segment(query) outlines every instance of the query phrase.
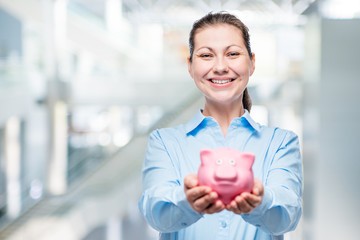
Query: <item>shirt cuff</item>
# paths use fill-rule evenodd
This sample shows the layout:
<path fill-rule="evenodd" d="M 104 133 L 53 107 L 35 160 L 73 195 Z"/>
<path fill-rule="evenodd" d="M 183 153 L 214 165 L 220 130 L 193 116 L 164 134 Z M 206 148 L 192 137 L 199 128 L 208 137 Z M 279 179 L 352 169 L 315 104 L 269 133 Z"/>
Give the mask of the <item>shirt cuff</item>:
<path fill-rule="evenodd" d="M 273 194 L 271 190 L 269 188 L 265 187 L 264 188 L 264 194 L 262 202 L 259 206 L 254 209 L 251 213 L 247 214 L 242 214 L 243 219 L 248 222 L 253 224 L 256 226 L 260 224 L 261 220 L 260 218 L 264 215 L 267 210 L 271 208 L 273 201 Z"/>

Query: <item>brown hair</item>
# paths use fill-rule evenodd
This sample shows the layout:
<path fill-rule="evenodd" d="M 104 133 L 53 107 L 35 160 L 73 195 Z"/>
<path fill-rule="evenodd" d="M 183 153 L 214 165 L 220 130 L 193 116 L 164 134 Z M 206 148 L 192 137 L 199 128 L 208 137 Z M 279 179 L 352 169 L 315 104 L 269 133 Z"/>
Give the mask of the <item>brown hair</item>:
<path fill-rule="evenodd" d="M 224 12 L 219 12 L 215 13 L 211 12 L 206 15 L 200 19 L 195 22 L 192 27 L 189 38 L 189 46 L 190 54 L 189 61 L 192 62 L 193 53 L 194 49 L 194 40 L 196 32 L 200 29 L 210 26 L 220 24 L 228 24 L 236 27 L 242 32 L 242 36 L 248 53 L 251 60 L 253 58 L 250 45 L 250 38 L 249 31 L 246 25 L 239 19 L 235 16 L 231 14 Z M 250 112 L 252 104 L 250 96 L 248 92 L 247 88 L 245 88 L 242 101 L 244 108 Z"/>

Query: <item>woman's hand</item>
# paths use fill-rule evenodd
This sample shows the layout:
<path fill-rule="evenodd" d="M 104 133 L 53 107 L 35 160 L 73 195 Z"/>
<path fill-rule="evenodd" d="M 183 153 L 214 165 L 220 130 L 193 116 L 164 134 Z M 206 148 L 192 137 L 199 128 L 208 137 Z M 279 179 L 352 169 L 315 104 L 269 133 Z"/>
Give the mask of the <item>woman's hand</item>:
<path fill-rule="evenodd" d="M 219 212 L 225 209 L 225 205 L 221 201 L 217 199 L 219 195 L 209 187 L 205 186 L 198 186 L 198 180 L 196 174 L 190 174 L 185 177 L 184 182 L 184 189 L 187 200 L 191 206 L 194 210 L 200 213 L 205 213 L 210 214 Z"/>
<path fill-rule="evenodd" d="M 252 189 L 251 193 L 245 192 L 236 197 L 233 201 L 226 205 L 226 209 L 233 212 L 237 214 L 248 214 L 258 206 L 261 204 L 263 198 L 264 192 L 264 188 L 262 183 L 260 179 L 255 178 L 254 181 L 254 185 Z"/>

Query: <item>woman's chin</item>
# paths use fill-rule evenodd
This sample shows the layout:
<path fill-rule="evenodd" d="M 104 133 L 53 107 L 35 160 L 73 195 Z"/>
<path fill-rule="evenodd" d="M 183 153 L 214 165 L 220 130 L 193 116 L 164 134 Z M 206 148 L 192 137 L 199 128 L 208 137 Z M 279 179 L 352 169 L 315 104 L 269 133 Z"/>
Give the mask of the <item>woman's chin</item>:
<path fill-rule="evenodd" d="M 218 95 L 209 96 L 211 97 L 206 97 L 206 101 L 209 103 L 223 104 L 225 105 L 232 104 L 240 102 L 241 104 L 241 95 L 233 96 L 232 97 L 227 94 L 216 94 Z"/>

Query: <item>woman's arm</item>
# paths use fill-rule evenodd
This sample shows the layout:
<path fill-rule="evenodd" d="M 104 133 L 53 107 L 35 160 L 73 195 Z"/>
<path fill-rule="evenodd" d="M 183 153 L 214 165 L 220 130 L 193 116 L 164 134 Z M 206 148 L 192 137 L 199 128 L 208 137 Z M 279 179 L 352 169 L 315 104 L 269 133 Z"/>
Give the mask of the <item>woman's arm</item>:
<path fill-rule="evenodd" d="M 248 222 L 273 235 L 280 235 L 295 229 L 302 213 L 302 163 L 300 153 L 298 137 L 293 132 L 287 132 L 280 146 L 275 153 L 269 169 L 265 180 L 264 178 L 263 194 L 260 205 L 256 206 L 259 195 L 255 193 L 249 194 L 244 194 L 239 200 L 238 205 L 238 209 L 243 209 L 243 219 Z M 243 201 L 247 202 L 249 207 L 253 204 L 256 207 L 249 209 Z M 260 191 L 262 186 L 259 186 Z"/>
<path fill-rule="evenodd" d="M 150 225 L 155 229 L 161 232 L 175 232 L 192 224 L 201 218 L 203 214 L 194 211 L 187 201 L 183 186 L 178 173 L 169 154 L 158 130 L 151 133 L 145 156 L 142 173 L 143 177 L 143 192 L 139 204 L 139 209 Z"/>

